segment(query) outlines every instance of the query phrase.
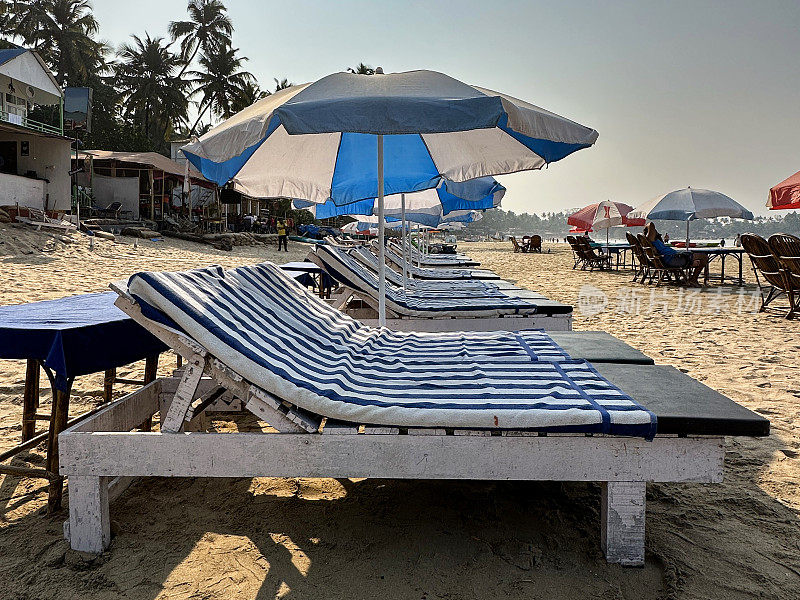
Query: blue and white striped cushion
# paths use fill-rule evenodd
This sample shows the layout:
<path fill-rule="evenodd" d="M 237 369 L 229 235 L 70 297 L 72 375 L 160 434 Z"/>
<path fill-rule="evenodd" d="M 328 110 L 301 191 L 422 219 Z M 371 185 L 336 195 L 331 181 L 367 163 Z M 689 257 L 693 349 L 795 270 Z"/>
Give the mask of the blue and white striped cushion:
<path fill-rule="evenodd" d="M 421 290 L 405 291 L 387 281 L 386 292 L 387 308 L 401 315 L 426 317 L 435 316 L 473 316 L 532 315 L 537 313 L 537 305 L 527 300 L 507 295 L 498 290 L 489 290 L 486 296 L 443 294 L 441 292 Z M 336 279 L 361 292 L 377 298 L 378 290 L 378 277 L 343 249 L 331 246 L 319 246 L 314 254 L 323 262 L 329 274 Z"/>
<path fill-rule="evenodd" d="M 501 293 L 498 285 L 490 280 L 481 280 L 461 279 L 447 280 L 409 279 L 409 288 L 415 291 L 456 293 L 461 294 L 470 293 L 477 295 L 493 296 Z M 376 273 L 379 267 L 378 258 L 363 245 L 346 250 L 350 255 L 368 268 L 371 272 Z M 403 287 L 403 276 L 388 267 L 385 271 L 387 281 L 398 287 Z"/>
<path fill-rule="evenodd" d="M 499 279 L 500 277 L 488 270 L 478 270 L 467 268 L 451 268 L 439 267 L 435 268 L 419 267 L 413 264 L 409 264 L 408 267 L 411 273 L 416 277 L 435 280 L 460 280 L 464 279 L 468 280 L 477 279 L 484 280 Z M 402 268 L 403 262 L 402 257 L 395 252 L 390 248 L 386 248 L 385 257 L 397 266 Z"/>
<path fill-rule="evenodd" d="M 364 326 L 316 298 L 270 262 L 255 266 L 227 270 L 217 267 L 174 273 L 138 273 L 129 280 L 129 292 L 150 310 L 156 309 L 245 379 L 302 408 L 324 416 L 353 422 L 400 426 L 523 429 L 590 432 L 651 437 L 655 432 L 655 417 L 599 375 L 584 361 L 575 361 L 541 331 L 424 333 L 402 332 Z"/>

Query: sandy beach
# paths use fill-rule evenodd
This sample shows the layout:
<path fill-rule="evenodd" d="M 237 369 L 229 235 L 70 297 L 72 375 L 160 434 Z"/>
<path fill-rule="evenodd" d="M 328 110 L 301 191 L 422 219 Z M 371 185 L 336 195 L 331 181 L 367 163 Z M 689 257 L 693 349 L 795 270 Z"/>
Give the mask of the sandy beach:
<path fill-rule="evenodd" d="M 752 273 L 746 264 L 747 287 L 711 286 L 698 292 L 632 283 L 630 271 L 606 273 L 574 271 L 568 245 L 545 243 L 544 254 L 512 254 L 510 243 L 459 244 L 460 249 L 507 279 L 576 307 L 574 329 L 607 331 L 653 357 L 658 364 L 670 364 L 772 420 L 772 434 L 767 439 L 727 438 L 724 484 L 648 485 L 646 567 L 628 569 L 606 564 L 599 545 L 599 486 L 595 484 L 305 479 L 141 479 L 111 506 L 113 542 L 110 550 L 96 559 L 71 551 L 61 532 L 66 510 L 46 516 L 46 482 L 0 475 L 0 599 L 77 598 L 191 599 L 354 598 L 517 598 L 678 599 L 799 598 L 800 594 L 800 396 L 796 365 L 800 343 L 800 327 L 776 314 L 756 313 Z M 1 306 L 108 289 L 108 283 L 142 270 L 177 270 L 211 264 L 232 265 L 303 259 L 309 247 L 290 242 L 289 253 L 278 253 L 273 246 L 237 247 L 230 253 L 176 239 L 97 241 L 92 251 L 82 235 L 69 245 L 16 226 L 0 225 Z M 0 450 L 19 442 L 24 370 L 22 361 L 0 362 Z M 101 403 L 102 375 L 76 379 L 72 400 L 74 414 Z M 120 377 L 141 377 L 143 363 L 119 370 Z M 174 368 L 174 355 L 164 354 L 159 367 L 163 374 Z M 35 464 L 43 464 L 42 448 L 25 456 Z M 47 386 L 42 386 L 42 413 L 50 410 Z M 116 385 L 116 397 L 132 389 Z"/>

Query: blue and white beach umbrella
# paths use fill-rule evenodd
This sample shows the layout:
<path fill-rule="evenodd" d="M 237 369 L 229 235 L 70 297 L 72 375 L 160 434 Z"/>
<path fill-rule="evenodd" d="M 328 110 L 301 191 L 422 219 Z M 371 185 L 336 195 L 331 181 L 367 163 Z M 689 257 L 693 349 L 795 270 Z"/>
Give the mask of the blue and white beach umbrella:
<path fill-rule="evenodd" d="M 402 219 L 405 213 L 405 220 L 433 227 L 446 220 L 451 213 L 462 211 L 462 214 L 477 210 L 484 210 L 499 207 L 507 189 L 490 176 L 464 182 L 455 182 L 445 181 L 439 187 L 406 194 L 396 194 L 385 196 L 384 213 L 389 222 L 391 218 Z M 338 205 L 331 200 L 321 204 L 316 204 L 306 200 L 292 200 L 293 207 L 297 209 L 307 209 L 318 219 L 328 218 L 345 215 L 375 215 L 378 211 L 378 198 L 363 200 L 344 205 Z"/>
<path fill-rule="evenodd" d="M 319 203 L 347 204 L 367 198 L 378 198 L 379 212 L 383 213 L 383 194 L 407 193 L 439 186 L 442 177 L 458 183 L 480 177 L 541 168 L 597 141 L 597 131 L 515 98 L 463 83 L 439 72 L 419 71 L 371 76 L 337 72 L 310 84 L 292 86 L 261 100 L 182 148 L 189 161 L 207 178 L 221 185 L 231 181 L 243 192 L 254 197 L 278 197 L 299 198 Z M 381 323 L 385 322 L 385 303 L 382 292 L 378 303 Z M 381 272 L 381 292 L 386 282 Z"/>
<path fill-rule="evenodd" d="M 658 197 L 635 208 L 627 214 L 627 219 L 671 220 L 686 221 L 686 243 L 688 249 L 689 241 L 689 224 L 692 220 L 709 218 L 726 217 L 751 220 L 755 217 L 752 212 L 726 195 L 716 191 L 689 187 L 671 192 Z"/>

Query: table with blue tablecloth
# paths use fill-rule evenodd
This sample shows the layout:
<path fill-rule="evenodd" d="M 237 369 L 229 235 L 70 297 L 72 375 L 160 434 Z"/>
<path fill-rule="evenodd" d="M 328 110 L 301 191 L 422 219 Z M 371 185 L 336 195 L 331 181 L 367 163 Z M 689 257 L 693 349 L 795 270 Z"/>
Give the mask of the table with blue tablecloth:
<path fill-rule="evenodd" d="M 47 464 L 45 470 L 0 464 L 0 473 L 25 475 L 50 479 L 49 510 L 56 510 L 60 505 L 62 484 L 58 472 L 57 435 L 64 429 L 85 415 L 68 420 L 70 390 L 75 377 L 105 371 L 105 401 L 110 401 L 117 368 L 141 360 L 146 359 L 145 378 L 142 384 L 155 379 L 159 354 L 168 348 L 115 306 L 116 292 L 88 294 L 20 305 L 0 306 L 0 359 L 27 359 L 27 367 L 23 402 L 22 443 L 0 455 L 1 462 L 47 439 Z M 51 415 L 37 415 L 40 368 L 48 375 L 53 392 Z M 36 420 L 49 420 L 48 430 L 37 435 L 35 430 Z"/>
<path fill-rule="evenodd" d="M 315 263 L 308 261 L 294 261 L 280 265 L 281 269 L 288 272 L 291 276 L 304 286 L 317 290 L 320 298 L 330 298 L 330 294 L 334 283 L 333 279 Z"/>

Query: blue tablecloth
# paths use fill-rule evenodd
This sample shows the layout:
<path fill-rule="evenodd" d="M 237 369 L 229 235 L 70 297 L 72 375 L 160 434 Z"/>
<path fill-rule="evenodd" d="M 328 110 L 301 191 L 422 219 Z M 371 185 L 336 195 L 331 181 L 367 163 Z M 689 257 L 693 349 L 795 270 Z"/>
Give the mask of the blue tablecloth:
<path fill-rule="evenodd" d="M 56 389 L 67 391 L 73 377 L 119 367 L 165 351 L 167 347 L 115 306 L 114 302 L 118 296 L 113 292 L 82 295 L 21 305 L 0 306 L 0 359 L 37 359 L 54 374 Z"/>

